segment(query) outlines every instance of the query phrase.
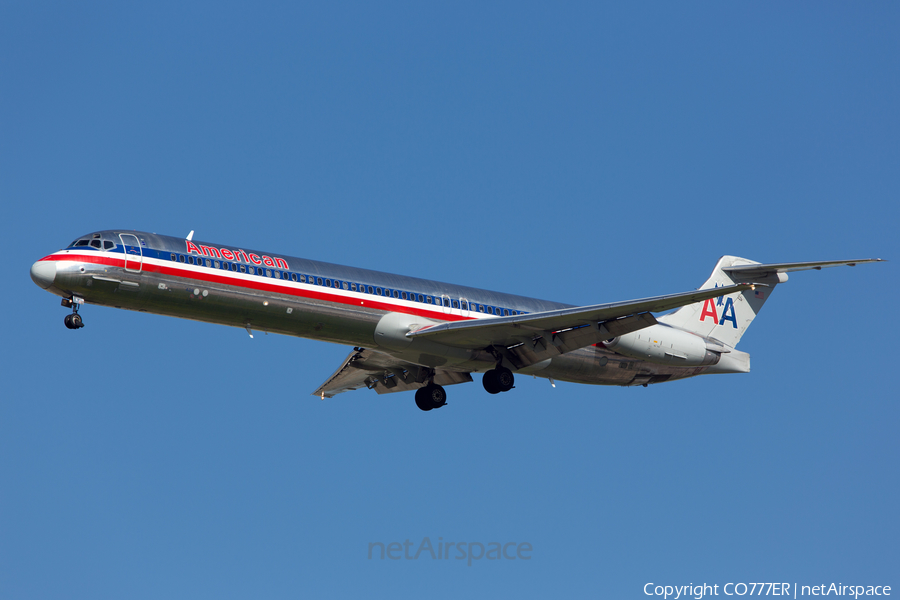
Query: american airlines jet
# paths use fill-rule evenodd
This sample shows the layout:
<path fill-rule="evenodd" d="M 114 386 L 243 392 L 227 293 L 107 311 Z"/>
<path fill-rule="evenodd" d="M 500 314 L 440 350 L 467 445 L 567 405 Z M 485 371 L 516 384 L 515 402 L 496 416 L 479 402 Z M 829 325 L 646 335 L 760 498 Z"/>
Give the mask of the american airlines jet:
<path fill-rule="evenodd" d="M 472 381 L 472 373 L 483 373 L 482 384 L 491 395 L 512 390 L 516 373 L 578 383 L 627 386 L 646 385 L 705 374 L 750 372 L 749 356 L 735 347 L 777 284 L 787 282 L 788 272 L 878 261 L 882 259 L 766 264 L 732 256 L 721 257 L 701 290 L 627 301 L 580 307 L 508 294 L 209 243 L 159 235 L 134 231 L 108 230 L 81 236 L 65 248 L 36 261 L 30 271 L 35 284 L 63 298 L 62 305 L 73 310 L 63 321 L 70 330 L 85 326 L 78 308 L 86 303 L 167 315 L 245 328 L 252 337 L 254 331 L 272 332 L 354 346 L 351 354 L 313 394 L 322 398 L 365 387 L 381 394 L 415 389 L 415 404 L 425 412 L 446 405 L 444 386 Z M 677 309 L 657 318 L 652 314 Z"/>

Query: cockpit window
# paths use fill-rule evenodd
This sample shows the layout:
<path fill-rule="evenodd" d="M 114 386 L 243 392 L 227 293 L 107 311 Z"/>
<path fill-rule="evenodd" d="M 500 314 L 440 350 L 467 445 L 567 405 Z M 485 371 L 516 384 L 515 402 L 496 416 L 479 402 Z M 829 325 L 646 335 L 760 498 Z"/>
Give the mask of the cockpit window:
<path fill-rule="evenodd" d="M 103 246 L 104 250 L 114 249 L 115 245 L 112 241 L 106 240 L 103 242 Z"/>
<path fill-rule="evenodd" d="M 82 239 L 77 241 L 77 242 L 73 245 L 77 247 L 88 246 L 89 244 L 89 240 L 85 239 Z"/>
<path fill-rule="evenodd" d="M 101 242 L 99 239 L 95 239 L 90 242 L 91 246 L 95 248 L 100 249 L 101 247 Z"/>

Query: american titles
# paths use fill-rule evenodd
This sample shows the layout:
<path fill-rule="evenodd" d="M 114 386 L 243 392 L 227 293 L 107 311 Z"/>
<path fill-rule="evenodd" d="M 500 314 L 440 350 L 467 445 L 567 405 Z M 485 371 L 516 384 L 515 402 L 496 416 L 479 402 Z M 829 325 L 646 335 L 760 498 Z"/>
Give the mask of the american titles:
<path fill-rule="evenodd" d="M 231 250 L 227 248 L 218 248 L 195 243 L 186 239 L 186 252 L 214 258 L 218 258 L 233 261 L 240 261 L 248 264 L 261 265 L 288 270 L 289 268 L 287 263 L 284 259 L 277 257 L 272 257 L 265 255 L 260 256 L 254 253 L 247 253 L 242 250 Z"/>

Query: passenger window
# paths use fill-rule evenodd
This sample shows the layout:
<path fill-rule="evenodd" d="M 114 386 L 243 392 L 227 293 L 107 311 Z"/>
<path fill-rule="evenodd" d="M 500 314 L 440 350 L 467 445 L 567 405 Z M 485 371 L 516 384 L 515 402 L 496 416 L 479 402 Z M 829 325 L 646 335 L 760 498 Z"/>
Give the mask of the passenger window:
<path fill-rule="evenodd" d="M 381 296 L 383 292 L 381 287 L 376 287 L 375 290 L 375 294 Z"/>
<path fill-rule="evenodd" d="M 316 281 L 317 284 L 319 285 L 323 285 L 323 279 L 321 278 L 317 278 Z"/>
<path fill-rule="evenodd" d="M 402 299 L 406 300 L 407 298 L 407 293 L 405 292 L 401 292 L 401 295 Z"/>
<path fill-rule="evenodd" d="M 452 308 L 459 308 L 459 305 L 458 301 L 454 300 L 452 300 Z"/>
<path fill-rule="evenodd" d="M 230 270 L 233 271 L 237 271 L 237 265 L 234 263 L 230 263 Z"/>
<path fill-rule="evenodd" d="M 503 316 L 509 316 L 509 314 L 510 314 L 508 309 L 503 309 Z"/>
<path fill-rule="evenodd" d="M 292 281 L 297 282 L 298 280 L 298 276 L 296 273 L 292 273 L 291 276 Z"/>
<path fill-rule="evenodd" d="M 485 309 L 483 305 L 478 305 L 478 311 L 484 313 L 485 311 Z"/>
<path fill-rule="evenodd" d="M 212 261 L 210 259 L 206 259 L 206 265 L 207 267 L 211 267 L 212 265 Z"/>
<path fill-rule="evenodd" d="M 375 288 L 372 286 L 368 286 L 368 293 L 371 294 L 375 294 Z"/>
<path fill-rule="evenodd" d="M 347 282 L 343 282 L 342 286 L 344 290 L 348 290 L 350 287 L 348 283 Z M 355 283 L 354 286 L 354 290 L 355 288 Z"/>
<path fill-rule="evenodd" d="M 353 283 L 351 283 L 350 286 L 350 291 L 357 291 L 357 284 Z"/>
<path fill-rule="evenodd" d="M 239 269 L 241 273 L 245 273 L 246 271 L 246 266 L 242 264 L 242 265 L 239 266 Z"/>
<path fill-rule="evenodd" d="M 397 290 L 393 290 L 393 297 L 395 298 L 399 298 L 399 291 Z"/>
<path fill-rule="evenodd" d="M 179 255 L 179 261 L 183 263 L 185 262 L 185 256 L 183 255 Z"/>
<path fill-rule="evenodd" d="M 175 253 L 171 253 L 171 255 L 170 260 L 174 262 L 175 261 L 177 261 L 177 258 Z"/>
<path fill-rule="evenodd" d="M 426 296 L 425 298 L 425 302 L 429 304 L 432 304 L 433 301 L 431 296 Z"/>
<path fill-rule="evenodd" d="M 220 268 L 220 264 L 219 261 L 214 261 L 214 264 L 215 268 L 219 269 Z"/>

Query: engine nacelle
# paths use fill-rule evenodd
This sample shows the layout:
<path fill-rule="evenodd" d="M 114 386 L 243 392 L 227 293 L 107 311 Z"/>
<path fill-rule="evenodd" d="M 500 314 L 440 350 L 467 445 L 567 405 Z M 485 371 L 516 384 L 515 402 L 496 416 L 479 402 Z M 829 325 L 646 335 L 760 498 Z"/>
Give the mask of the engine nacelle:
<path fill-rule="evenodd" d="M 689 332 L 659 324 L 614 338 L 604 343 L 605 347 L 625 356 L 659 364 L 675 366 L 699 366 L 716 364 L 720 358 L 720 353 L 709 350 L 704 339 Z"/>

